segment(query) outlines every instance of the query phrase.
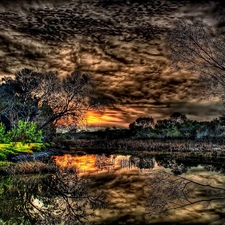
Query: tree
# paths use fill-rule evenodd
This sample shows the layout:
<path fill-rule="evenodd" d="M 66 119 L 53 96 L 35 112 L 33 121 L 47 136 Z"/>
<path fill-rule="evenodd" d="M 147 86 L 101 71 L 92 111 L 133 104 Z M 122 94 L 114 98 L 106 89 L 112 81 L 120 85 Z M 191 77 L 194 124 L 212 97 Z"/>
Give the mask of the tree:
<path fill-rule="evenodd" d="M 170 119 L 171 120 L 175 122 L 176 123 L 182 123 L 186 121 L 187 121 L 187 119 L 186 115 L 183 114 L 179 112 L 175 112 L 171 114 Z"/>
<path fill-rule="evenodd" d="M 184 137 L 193 139 L 194 138 L 196 137 L 196 133 L 198 128 L 196 127 L 199 126 L 200 126 L 198 122 L 197 121 L 189 120 L 189 119 L 184 122 L 180 124 L 179 125 L 179 130 L 182 134 Z"/>
<path fill-rule="evenodd" d="M 153 128 L 154 124 L 154 119 L 151 117 L 141 117 L 137 118 L 134 122 L 129 125 L 129 128 L 132 130 L 138 129 L 149 128 Z"/>
<path fill-rule="evenodd" d="M 155 126 L 155 129 L 158 130 L 167 129 L 171 127 L 172 125 L 171 120 L 165 119 L 161 120 L 158 120 Z"/>
<path fill-rule="evenodd" d="M 200 86 L 203 87 L 205 92 L 211 95 L 217 96 L 221 97 L 224 103 L 225 97 L 224 91 L 225 87 L 225 45 L 223 35 L 220 35 L 218 29 L 208 26 L 201 21 L 191 20 L 180 20 L 176 22 L 174 28 L 169 32 L 166 40 L 168 45 L 169 51 L 169 57 L 172 62 L 172 64 L 175 68 L 188 70 L 192 73 L 199 75 Z"/>
<path fill-rule="evenodd" d="M 6 134 L 6 129 L 3 123 L 0 123 L 0 143 L 5 143 L 9 142 L 9 139 L 7 135 Z"/>
<path fill-rule="evenodd" d="M 19 119 L 29 122 L 34 120 L 38 114 L 39 106 L 45 99 L 50 98 L 54 94 L 57 89 L 56 84 L 57 86 L 57 75 L 54 73 L 42 73 L 44 74 L 34 72 L 28 69 L 24 69 L 17 73 L 16 72 L 15 78 L 3 78 L 0 88 L 0 95 L 1 103 L 0 107 L 1 113 L 4 116 L 9 120 L 11 127 L 15 127 Z"/>
<path fill-rule="evenodd" d="M 144 138 L 150 138 L 148 137 L 152 135 L 152 133 L 154 125 L 154 119 L 151 117 L 138 117 L 134 122 L 129 125 L 130 131 L 132 136 L 139 139 L 139 138 L 143 139 Z"/>
<path fill-rule="evenodd" d="M 94 109 L 99 109 L 102 105 L 100 102 L 98 97 L 95 92 L 94 86 L 89 75 L 83 74 L 79 71 L 75 71 L 61 79 L 57 73 L 53 72 L 39 73 L 28 69 L 24 69 L 15 74 L 15 78 L 3 78 L 0 87 L 0 113 L 10 122 L 10 128 L 16 127 L 19 119 L 26 122 L 37 122 L 40 130 L 51 124 L 56 124 L 58 120 L 61 120 L 70 117 L 73 121 L 78 122 L 87 110 Z"/>

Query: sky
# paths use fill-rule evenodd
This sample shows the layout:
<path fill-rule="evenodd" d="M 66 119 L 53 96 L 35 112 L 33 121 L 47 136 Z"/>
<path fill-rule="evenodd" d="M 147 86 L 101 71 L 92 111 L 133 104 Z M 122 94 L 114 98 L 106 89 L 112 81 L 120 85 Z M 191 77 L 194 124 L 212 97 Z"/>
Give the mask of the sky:
<path fill-rule="evenodd" d="M 216 25 L 217 18 L 222 14 L 224 6 L 220 1 L 166 0 L 35 0 L 1 0 L 0 5 L 0 76 L 10 76 L 25 67 L 38 71 L 57 71 L 63 76 L 78 68 L 83 72 L 91 74 L 97 90 L 100 96 L 110 98 L 114 105 L 107 106 L 102 114 L 95 112 L 88 112 L 87 117 L 88 125 L 101 126 L 113 126 L 126 127 L 138 117 L 147 117 L 152 116 L 155 120 L 167 118 L 176 111 L 186 114 L 188 118 L 199 120 L 211 120 L 220 116 L 223 112 L 222 103 L 217 99 L 207 99 L 195 92 L 193 88 L 197 76 L 188 72 L 174 72 L 171 68 L 168 58 L 165 37 L 166 33 L 172 28 L 173 22 L 182 18 L 198 18 L 211 25 Z"/>

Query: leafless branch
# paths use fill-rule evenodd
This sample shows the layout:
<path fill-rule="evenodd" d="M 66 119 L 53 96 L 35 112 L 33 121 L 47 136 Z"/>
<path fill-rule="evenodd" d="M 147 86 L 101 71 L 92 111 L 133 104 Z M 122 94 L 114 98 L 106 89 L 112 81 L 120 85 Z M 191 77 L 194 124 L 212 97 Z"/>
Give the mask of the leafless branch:
<path fill-rule="evenodd" d="M 168 34 L 166 40 L 168 45 L 169 57 L 172 63 L 172 67 L 177 69 L 188 70 L 192 73 L 197 75 L 195 76 L 200 78 L 199 79 L 201 86 L 205 88 L 203 90 L 210 95 L 215 95 L 220 97 L 224 100 L 225 76 L 225 63 L 224 59 L 225 53 L 225 45 L 224 41 L 219 33 L 219 31 L 198 20 L 181 20 L 176 22 L 174 27 Z"/>
<path fill-rule="evenodd" d="M 159 214 L 164 213 L 169 210 L 179 209 L 180 208 L 185 208 L 197 204 L 204 204 L 208 207 L 212 201 L 221 200 L 225 200 L 225 188 L 215 187 L 208 184 L 204 184 L 179 176 L 174 176 L 174 175 L 164 171 L 152 171 L 147 179 L 152 189 L 151 194 L 147 200 L 147 204 L 146 205 L 149 215 L 155 215 Z"/>

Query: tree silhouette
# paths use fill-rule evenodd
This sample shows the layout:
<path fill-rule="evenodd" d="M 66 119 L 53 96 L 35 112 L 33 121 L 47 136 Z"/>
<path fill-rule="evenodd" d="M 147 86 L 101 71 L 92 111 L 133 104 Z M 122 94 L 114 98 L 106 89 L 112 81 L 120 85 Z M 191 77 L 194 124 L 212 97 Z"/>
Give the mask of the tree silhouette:
<path fill-rule="evenodd" d="M 170 119 L 171 120 L 175 122 L 176 123 L 182 123 L 186 121 L 187 121 L 187 116 L 179 112 L 175 112 L 171 114 Z"/>
<path fill-rule="evenodd" d="M 39 73 L 28 69 L 24 69 L 15 74 L 15 78 L 3 78 L 2 83 L 0 86 L 0 112 L 2 116 L 9 121 L 11 127 L 15 127 L 19 119 L 28 122 L 34 121 L 38 122 L 40 129 L 44 128 L 50 124 L 56 124 L 58 120 L 70 117 L 74 121 L 76 122 L 81 119 L 88 109 L 100 109 L 102 106 L 100 100 L 96 94 L 94 86 L 89 75 L 83 74 L 79 71 L 75 71 L 61 79 L 58 74 L 54 72 Z"/>
<path fill-rule="evenodd" d="M 129 125 L 129 127 L 131 130 L 140 129 L 149 128 L 153 128 L 154 124 L 154 119 L 151 117 L 140 117 L 138 118 L 133 122 Z"/>

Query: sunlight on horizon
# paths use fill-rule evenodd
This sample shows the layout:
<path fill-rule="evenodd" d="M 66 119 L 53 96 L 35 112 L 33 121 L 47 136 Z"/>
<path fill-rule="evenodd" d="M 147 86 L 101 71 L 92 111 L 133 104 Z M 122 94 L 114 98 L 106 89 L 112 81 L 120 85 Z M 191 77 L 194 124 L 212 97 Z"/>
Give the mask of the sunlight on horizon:
<path fill-rule="evenodd" d="M 85 120 L 87 124 L 85 125 L 90 126 L 101 126 L 99 127 L 114 126 L 124 127 L 128 126 L 127 124 L 122 121 L 121 120 L 118 115 L 112 115 L 113 112 L 107 111 L 103 113 L 92 111 L 89 112 L 88 111 L 85 117 Z"/>

